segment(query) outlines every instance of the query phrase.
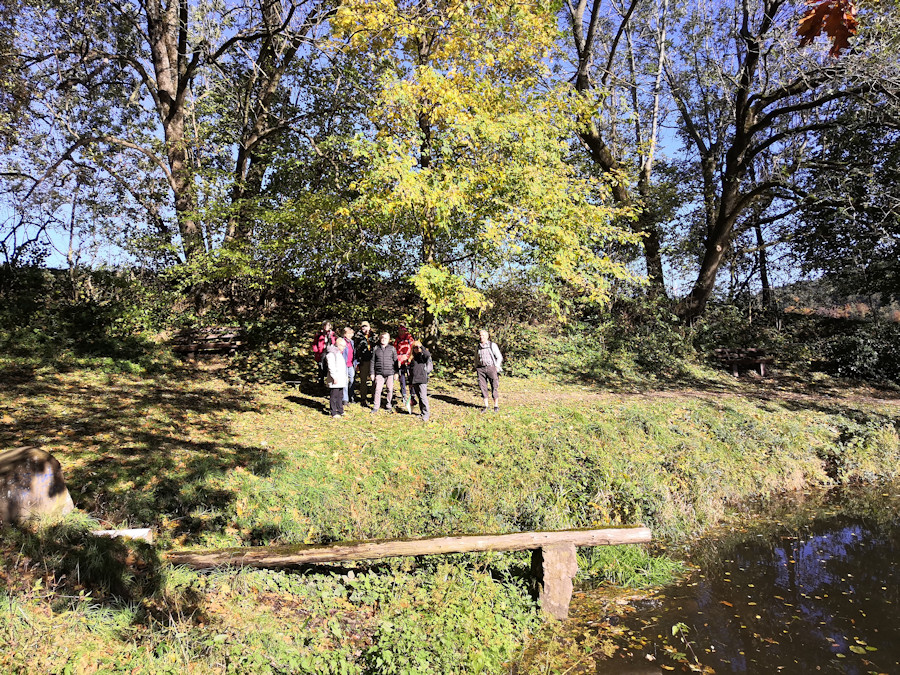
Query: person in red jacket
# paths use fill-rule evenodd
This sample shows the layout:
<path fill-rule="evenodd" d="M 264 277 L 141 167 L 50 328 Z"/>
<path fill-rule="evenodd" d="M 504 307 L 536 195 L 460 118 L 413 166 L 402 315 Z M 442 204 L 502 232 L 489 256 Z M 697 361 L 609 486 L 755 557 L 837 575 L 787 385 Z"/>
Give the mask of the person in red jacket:
<path fill-rule="evenodd" d="M 399 378 L 401 397 L 404 405 L 408 413 L 411 414 L 411 401 L 407 386 L 407 380 L 409 373 L 409 364 L 411 363 L 413 355 L 412 350 L 414 339 L 408 331 L 406 325 L 400 325 L 398 329 L 398 336 L 395 346 L 397 353 L 399 368 Z"/>
<path fill-rule="evenodd" d="M 314 338 L 311 345 L 312 352 L 318 367 L 320 384 L 324 386 L 327 369 L 324 358 L 327 347 L 334 345 L 337 337 L 330 322 L 325 321 L 322 325 L 321 329 Z"/>

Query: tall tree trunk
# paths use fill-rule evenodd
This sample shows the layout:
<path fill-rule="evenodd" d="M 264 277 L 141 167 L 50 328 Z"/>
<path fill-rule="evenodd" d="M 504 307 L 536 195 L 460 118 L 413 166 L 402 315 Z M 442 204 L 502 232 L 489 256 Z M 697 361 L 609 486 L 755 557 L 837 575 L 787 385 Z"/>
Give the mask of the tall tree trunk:
<path fill-rule="evenodd" d="M 424 302 L 423 323 L 423 331 L 422 340 L 424 345 L 431 351 L 438 347 L 438 317 L 430 308 L 427 302 Z M 422 248 L 422 258 L 424 264 L 433 264 L 435 260 L 434 215 L 432 211 L 427 218 L 426 228 L 423 233 Z"/>
<path fill-rule="evenodd" d="M 423 214 L 422 231 L 422 262 L 426 265 L 436 263 L 436 236 L 437 214 L 433 208 L 426 208 Z M 434 130 L 426 107 L 419 113 L 417 122 L 422 135 L 420 150 L 419 164 L 423 170 L 427 170 L 432 164 L 433 136 Z M 423 342 L 430 351 L 438 347 L 438 317 L 429 307 L 427 301 L 422 300 L 424 306 L 423 317 Z M 436 41 L 432 40 L 420 40 L 417 45 L 417 56 L 420 64 L 426 64 Z"/>
<path fill-rule="evenodd" d="M 759 213 L 754 218 L 753 227 L 756 237 L 756 241 L 758 249 L 758 258 L 760 273 L 761 291 L 762 304 L 764 309 L 769 309 L 774 307 L 774 295 L 769 281 L 766 245 L 760 223 Z"/>
<path fill-rule="evenodd" d="M 235 169 L 235 181 L 231 190 L 231 200 L 233 209 L 228 221 L 225 238 L 226 242 L 234 241 L 239 242 L 244 241 L 251 235 L 250 226 L 254 216 L 252 205 L 252 201 L 261 195 L 263 178 L 266 170 L 266 162 L 249 150 L 240 146 Z"/>
<path fill-rule="evenodd" d="M 652 294 L 665 297 L 665 290 L 660 238 L 658 226 L 642 212 L 638 218 L 630 223 L 632 230 L 642 236 L 646 266 Z M 580 132 L 579 136 L 588 150 L 592 161 L 608 173 L 614 175 L 621 171 L 621 167 L 595 126 L 591 125 L 590 129 Z M 620 206 L 630 206 L 633 202 L 627 186 L 621 180 L 613 179 L 611 190 L 614 199 Z"/>
<path fill-rule="evenodd" d="M 166 134 L 167 152 L 172 173 L 177 223 L 182 242 L 185 259 L 190 262 L 206 250 L 202 232 L 195 213 L 196 203 L 193 181 L 193 170 L 187 158 L 183 115 L 181 120 L 176 120 L 168 126 Z"/>
<path fill-rule="evenodd" d="M 734 224 L 738 215 L 739 189 L 739 181 L 736 177 L 728 176 L 726 168 L 726 176 L 723 180 L 723 193 L 718 205 L 715 219 L 704 243 L 704 251 L 697 278 L 691 291 L 680 303 L 678 313 L 685 320 L 692 321 L 702 314 L 715 287 L 716 276 L 731 242 Z"/>
<path fill-rule="evenodd" d="M 72 198 L 69 228 L 69 238 L 66 258 L 67 260 L 68 273 L 72 296 L 72 301 L 76 303 L 79 301 L 79 293 L 77 276 L 78 254 L 75 249 L 75 236 L 76 214 L 81 183 L 77 180 Z"/>
<path fill-rule="evenodd" d="M 167 159 L 171 174 L 171 186 L 174 192 L 176 216 L 185 258 L 189 262 L 205 250 L 204 239 L 195 215 L 194 172 L 188 157 L 187 147 L 185 107 L 190 87 L 190 80 L 199 59 L 199 52 L 188 53 L 187 35 L 188 25 L 188 0 L 170 0 L 167 6 L 163 7 L 160 0 L 148 0 L 144 5 L 147 22 L 147 32 L 155 74 L 155 102 L 162 122 Z"/>
<path fill-rule="evenodd" d="M 634 231 L 643 234 L 643 244 L 648 277 L 650 283 L 649 292 L 652 297 L 663 298 L 667 297 L 664 280 L 663 263 L 661 253 L 660 234 L 658 225 L 652 218 L 647 217 L 643 211 L 638 217 L 637 221 L 633 227 Z"/>

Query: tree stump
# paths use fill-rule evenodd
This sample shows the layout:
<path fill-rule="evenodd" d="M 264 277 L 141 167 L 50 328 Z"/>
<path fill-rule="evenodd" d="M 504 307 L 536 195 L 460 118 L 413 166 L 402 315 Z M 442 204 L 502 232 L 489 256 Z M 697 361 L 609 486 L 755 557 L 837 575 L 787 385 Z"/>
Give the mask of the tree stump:
<path fill-rule="evenodd" d="M 531 569 L 535 593 L 543 612 L 556 619 L 567 619 L 573 590 L 573 580 L 578 570 L 575 544 L 558 544 L 535 549 L 532 553 Z"/>

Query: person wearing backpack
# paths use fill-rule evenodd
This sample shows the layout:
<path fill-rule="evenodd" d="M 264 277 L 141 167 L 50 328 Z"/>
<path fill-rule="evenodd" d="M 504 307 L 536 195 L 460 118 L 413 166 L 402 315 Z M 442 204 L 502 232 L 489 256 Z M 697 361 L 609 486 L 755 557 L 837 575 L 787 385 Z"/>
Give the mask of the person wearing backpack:
<path fill-rule="evenodd" d="M 356 334 L 354 342 L 354 353 L 356 373 L 360 384 L 359 389 L 359 402 L 362 406 L 366 405 L 368 395 L 369 375 L 371 367 L 372 353 L 377 341 L 368 321 L 363 321 L 360 326 L 360 331 Z"/>
<path fill-rule="evenodd" d="M 416 398 L 419 402 L 421 420 L 429 422 L 430 411 L 427 391 L 429 376 L 433 369 L 433 361 L 430 353 L 419 340 L 415 340 L 412 345 L 412 353 L 409 365 L 409 382 Z"/>
<path fill-rule="evenodd" d="M 476 348 L 475 361 L 476 372 L 484 403 L 483 414 L 490 411 L 488 392 L 488 384 L 490 384 L 490 392 L 493 399 L 493 412 L 499 412 L 499 374 L 502 370 L 503 357 L 497 344 L 491 341 L 487 330 L 479 330 L 479 343 Z"/>

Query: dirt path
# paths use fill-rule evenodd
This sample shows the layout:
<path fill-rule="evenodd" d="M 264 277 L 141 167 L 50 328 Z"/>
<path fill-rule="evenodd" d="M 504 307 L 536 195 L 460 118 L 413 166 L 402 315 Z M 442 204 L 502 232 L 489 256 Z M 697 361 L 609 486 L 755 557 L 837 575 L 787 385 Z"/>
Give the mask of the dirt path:
<path fill-rule="evenodd" d="M 850 411 L 863 406 L 895 412 L 900 405 L 900 392 L 870 386 L 831 381 L 820 383 L 801 380 L 795 377 L 776 376 L 763 379 L 747 377 L 732 381 L 699 383 L 695 386 L 674 384 L 670 385 L 662 384 L 654 388 L 628 388 L 606 389 L 582 385 L 563 385 L 541 380 L 503 379 L 501 385 L 501 408 L 525 406 L 536 407 L 582 402 L 589 406 L 612 403 L 623 400 L 645 399 L 649 401 L 664 399 L 717 401 L 746 399 L 834 412 Z M 433 417 L 457 417 L 482 411 L 483 403 L 475 382 L 455 386 L 446 382 L 436 381 L 429 392 Z M 395 405 L 400 409 L 399 387 L 395 387 Z"/>
<path fill-rule="evenodd" d="M 607 389 L 567 385 L 533 386 L 530 380 L 512 380 L 513 385 L 502 388 L 502 401 L 508 404 L 535 404 L 579 400 L 607 401 L 628 398 L 665 399 L 719 399 L 723 397 L 752 399 L 798 401 L 822 404 L 859 404 L 881 406 L 900 406 L 900 392 L 871 386 L 835 381 L 820 383 L 805 381 L 793 376 L 777 376 L 764 378 L 745 378 L 724 383 L 710 382 L 695 386 L 661 384 L 653 388 L 629 388 Z M 434 388 L 439 394 L 452 395 L 464 402 L 481 407 L 481 399 L 475 387 L 454 390 L 442 383 Z"/>

